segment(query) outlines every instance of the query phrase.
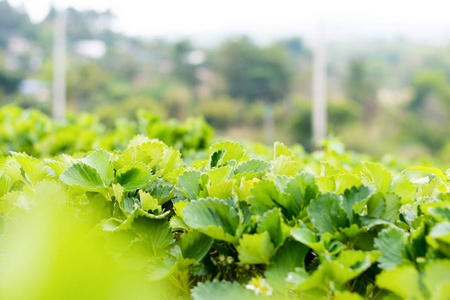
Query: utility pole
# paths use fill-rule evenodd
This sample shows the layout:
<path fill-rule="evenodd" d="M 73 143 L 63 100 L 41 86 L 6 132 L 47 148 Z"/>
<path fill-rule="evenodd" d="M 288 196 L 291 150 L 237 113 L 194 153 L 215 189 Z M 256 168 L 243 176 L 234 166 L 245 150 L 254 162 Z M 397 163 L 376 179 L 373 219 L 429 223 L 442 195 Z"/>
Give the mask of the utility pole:
<path fill-rule="evenodd" d="M 66 115 L 66 17 L 66 9 L 60 8 L 56 13 L 54 24 L 53 49 L 53 94 L 52 111 L 54 119 L 59 122 L 64 122 Z"/>
<path fill-rule="evenodd" d="M 312 131 L 313 139 L 312 144 L 313 148 L 317 147 L 317 143 L 326 137 L 327 127 L 327 108 L 326 99 L 327 95 L 326 78 L 326 59 L 325 46 L 322 37 L 322 33 L 320 30 L 314 46 L 313 53 L 313 79 L 312 83 L 313 99 L 312 124 Z"/>
<path fill-rule="evenodd" d="M 266 99 L 264 102 L 263 107 L 263 124 L 264 136 L 265 144 L 268 145 L 272 145 L 275 141 L 275 135 L 276 135 L 274 115 L 273 104 Z"/>

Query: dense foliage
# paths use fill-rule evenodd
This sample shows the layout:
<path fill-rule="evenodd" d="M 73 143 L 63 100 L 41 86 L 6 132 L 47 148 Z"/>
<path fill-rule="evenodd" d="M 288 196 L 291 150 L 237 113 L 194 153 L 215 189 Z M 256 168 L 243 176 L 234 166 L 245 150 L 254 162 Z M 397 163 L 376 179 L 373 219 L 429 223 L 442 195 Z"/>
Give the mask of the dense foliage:
<path fill-rule="evenodd" d="M 11 151 L 25 152 L 36 157 L 45 157 L 63 154 L 74 154 L 78 152 L 85 152 L 101 148 L 107 150 L 125 150 L 130 139 L 137 134 L 142 134 L 151 138 L 156 138 L 181 151 L 187 153 L 192 150 L 202 150 L 208 148 L 213 138 L 213 129 L 201 118 L 189 118 L 183 123 L 173 120 L 164 123 L 160 117 L 141 109 L 137 111 L 135 121 L 123 119 L 116 120 L 115 125 L 112 129 L 108 129 L 91 114 L 83 114 L 77 118 L 71 117 L 65 124 L 59 124 L 46 115 L 36 110 L 26 110 L 12 106 L 5 106 L 0 109 L 0 155 L 6 155 Z"/>
<path fill-rule="evenodd" d="M 223 141 L 212 144 L 204 154 L 200 151 L 197 159 L 184 160 L 179 151 L 157 140 L 137 134 L 122 151 L 100 149 L 82 154 L 38 158 L 12 151 L 0 161 L 0 299 L 184 299 L 339 299 L 446 299 L 450 293 L 450 174 L 435 168 L 412 167 L 398 173 L 398 165 L 386 167 L 378 163 L 364 161 L 329 141 L 323 150 L 307 155 L 299 150 L 293 151 L 281 143 L 275 143 L 273 149 L 257 146 L 247 149 L 238 142 Z M 80 118 L 73 126 L 80 134 L 84 131 Z M 21 132 L 19 118 L 17 123 L 10 119 L 12 128 Z M 39 132 L 40 122 L 32 127 Z"/>

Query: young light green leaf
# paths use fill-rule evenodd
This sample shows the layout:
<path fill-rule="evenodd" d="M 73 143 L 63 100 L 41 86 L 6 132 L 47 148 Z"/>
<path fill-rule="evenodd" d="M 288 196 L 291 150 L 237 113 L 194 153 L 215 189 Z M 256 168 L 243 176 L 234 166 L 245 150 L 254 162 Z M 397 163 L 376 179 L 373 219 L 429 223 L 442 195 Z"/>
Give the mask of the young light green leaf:
<path fill-rule="evenodd" d="M 112 154 L 102 149 L 100 149 L 95 151 L 90 155 L 84 158 L 82 162 L 96 169 L 98 172 L 105 186 L 109 186 L 111 184 L 114 174 L 114 170 L 113 165 L 111 161 Z"/>
<path fill-rule="evenodd" d="M 216 168 L 207 173 L 208 177 L 208 183 L 211 185 L 215 185 L 229 179 L 232 168 L 231 166 L 226 166 L 222 167 Z"/>
<path fill-rule="evenodd" d="M 103 183 L 102 179 L 96 169 L 86 164 L 82 163 L 76 163 L 67 169 L 60 177 L 61 181 L 71 186 L 80 186 L 88 189 L 95 190 L 104 187 L 104 183 Z"/>
<path fill-rule="evenodd" d="M 11 153 L 15 160 L 19 163 L 21 167 L 24 172 L 25 179 L 26 179 L 34 186 L 38 182 L 46 178 L 56 177 L 56 175 L 51 168 L 47 166 L 41 161 L 33 157 L 27 155 L 14 152 Z M 55 174 L 52 177 L 52 171 Z"/>
<path fill-rule="evenodd" d="M 232 160 L 236 160 L 234 161 L 239 162 L 243 157 L 245 153 L 245 151 L 243 145 L 238 142 L 223 141 L 225 142 L 220 142 L 216 143 L 210 147 L 210 153 L 211 155 L 216 152 L 220 150 L 225 150 L 225 152 L 223 156 L 216 165 L 221 165 Z"/>
<path fill-rule="evenodd" d="M 441 260 L 437 260 L 430 262 L 426 265 L 425 265 L 422 279 L 425 286 L 430 294 L 434 300 L 443 284 L 450 284 L 450 260 Z"/>
<path fill-rule="evenodd" d="M 227 181 L 224 181 L 220 183 L 214 184 L 216 185 L 207 185 L 208 196 L 214 198 L 222 199 L 231 198 L 233 193 L 233 189 L 235 182 L 235 180 L 231 180 Z"/>
<path fill-rule="evenodd" d="M 147 193 L 142 190 L 139 190 L 139 197 L 141 204 L 143 210 L 146 211 L 150 211 L 148 210 L 155 211 L 159 211 L 161 210 L 161 206 L 159 204 L 157 199 L 153 198 L 151 194 Z"/>
<path fill-rule="evenodd" d="M 270 239 L 268 231 L 263 233 L 253 234 L 244 234 L 242 238 L 239 240 L 239 244 L 237 248 L 239 254 L 238 256 L 241 263 L 256 264 L 269 264 L 271 258 L 275 253 L 275 248 Z"/>
<path fill-rule="evenodd" d="M 275 159 L 283 155 L 287 157 L 292 156 L 292 152 L 286 145 L 278 141 L 274 143 L 274 159 Z"/>
<path fill-rule="evenodd" d="M 268 232 L 273 245 L 277 248 L 281 246 L 289 235 L 290 234 L 289 229 L 283 221 L 280 209 L 276 208 L 266 212 L 261 218 L 258 224 L 257 228 L 257 232 L 260 233 Z"/>
<path fill-rule="evenodd" d="M 428 167 L 417 166 L 413 166 L 404 170 L 403 172 L 408 171 L 419 171 L 432 174 L 435 175 L 445 182 L 446 182 L 446 178 L 444 174 L 441 169 Z"/>
<path fill-rule="evenodd" d="M 147 165 L 151 162 L 152 162 L 152 158 L 149 153 L 144 150 L 146 150 L 145 146 L 139 145 L 137 146 L 130 147 L 123 151 L 114 161 L 114 165 L 116 169 L 119 169 L 124 167 L 125 166 L 135 162 L 141 162 Z M 161 152 L 162 154 L 162 149 Z"/>
<path fill-rule="evenodd" d="M 273 174 L 278 175 L 294 176 L 298 173 L 299 169 L 299 166 L 297 161 L 294 157 L 290 156 L 289 157 L 282 155 L 278 157 L 271 161 L 272 169 Z"/>
<path fill-rule="evenodd" d="M 368 170 L 368 173 L 370 177 L 371 183 L 376 187 L 379 192 L 385 193 L 389 191 L 392 179 L 392 176 L 390 172 L 385 168 L 379 164 L 370 162 L 366 162 L 362 165 Z"/>
<path fill-rule="evenodd" d="M 415 299 L 419 300 L 424 299 L 423 295 L 419 287 L 419 273 L 414 267 L 409 265 L 401 266 L 391 270 L 385 270 L 379 274 L 376 278 L 376 282 L 379 287 L 383 289 L 388 290 L 392 292 L 403 299 Z"/>

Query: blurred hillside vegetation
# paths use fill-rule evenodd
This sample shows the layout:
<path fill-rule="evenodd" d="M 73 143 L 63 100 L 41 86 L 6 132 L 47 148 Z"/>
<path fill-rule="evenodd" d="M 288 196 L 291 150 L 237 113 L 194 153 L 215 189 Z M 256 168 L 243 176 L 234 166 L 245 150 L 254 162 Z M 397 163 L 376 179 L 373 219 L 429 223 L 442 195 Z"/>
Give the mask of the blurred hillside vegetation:
<path fill-rule="evenodd" d="M 183 40 L 129 37 L 111 30 L 114 17 L 111 12 L 83 11 L 68 9 L 67 41 L 68 45 L 67 97 L 69 109 L 75 113 L 90 112 L 111 128 L 122 118 L 136 119 L 136 112 L 140 107 L 164 118 L 175 118 L 182 121 L 192 116 L 202 116 L 215 128 L 217 135 L 243 140 L 264 141 L 264 107 L 272 106 L 276 130 L 275 138 L 288 144 L 301 143 L 306 150 L 311 150 L 311 91 L 312 49 L 299 37 L 278 40 L 270 44 L 261 45 L 244 36 L 231 38 L 213 46 L 202 47 L 187 39 Z M 449 164 L 450 142 L 450 44 L 430 45 L 399 39 L 393 41 L 365 40 L 327 44 L 328 102 L 328 131 L 330 135 L 339 137 L 349 149 L 380 156 L 388 152 L 406 157 L 433 156 Z M 53 21 L 56 14 L 53 9 L 42 22 L 34 24 L 23 9 L 10 6 L 7 1 L 0 0 L 0 105 L 13 104 L 25 107 L 37 107 L 46 113 L 50 113 L 51 99 Z"/>

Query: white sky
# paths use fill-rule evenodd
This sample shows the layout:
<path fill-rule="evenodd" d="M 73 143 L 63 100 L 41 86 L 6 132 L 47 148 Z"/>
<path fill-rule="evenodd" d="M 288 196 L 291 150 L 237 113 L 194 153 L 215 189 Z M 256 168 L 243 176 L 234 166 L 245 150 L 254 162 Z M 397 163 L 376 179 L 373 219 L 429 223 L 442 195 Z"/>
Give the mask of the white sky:
<path fill-rule="evenodd" d="M 81 9 L 111 9 L 117 17 L 116 29 L 132 35 L 155 36 L 214 34 L 234 34 L 245 33 L 263 36 L 290 35 L 307 35 L 319 21 L 326 24 L 328 34 L 346 37 L 358 35 L 367 36 L 395 37 L 401 35 L 414 38 L 433 38 L 450 40 L 450 0 L 283 0 L 215 0 L 114 0 L 54 0 L 57 4 L 65 6 L 69 5 Z M 10 4 L 19 5 L 23 3 L 35 21 L 44 17 L 48 11 L 51 0 L 9 0 Z"/>

